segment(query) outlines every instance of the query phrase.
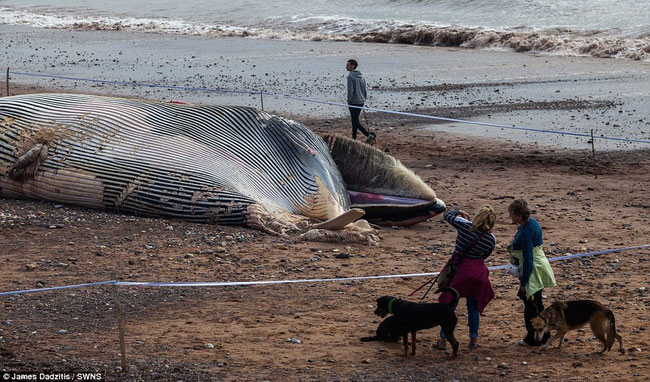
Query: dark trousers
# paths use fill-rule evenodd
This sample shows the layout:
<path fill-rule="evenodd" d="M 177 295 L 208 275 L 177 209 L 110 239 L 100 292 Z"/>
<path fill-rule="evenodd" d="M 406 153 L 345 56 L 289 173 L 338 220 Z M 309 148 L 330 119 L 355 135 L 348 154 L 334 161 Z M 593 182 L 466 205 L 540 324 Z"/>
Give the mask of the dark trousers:
<path fill-rule="evenodd" d="M 540 312 L 544 310 L 542 298 L 542 289 L 530 297 L 527 300 L 525 294 L 518 293 L 518 297 L 525 303 L 524 312 L 524 317 L 527 334 L 523 341 L 532 346 L 539 346 L 544 343 L 550 337 L 550 333 L 546 333 L 541 341 L 535 341 L 534 330 L 532 324 L 532 319 L 538 316 Z"/>
<path fill-rule="evenodd" d="M 364 127 L 361 123 L 359 117 L 360 117 L 361 109 L 359 108 L 354 108 L 350 107 L 349 109 L 351 117 L 352 125 L 352 139 L 356 139 L 357 134 L 357 130 L 361 131 L 366 137 L 369 133 Z M 353 106 L 363 107 L 364 104 L 349 104 Z"/>

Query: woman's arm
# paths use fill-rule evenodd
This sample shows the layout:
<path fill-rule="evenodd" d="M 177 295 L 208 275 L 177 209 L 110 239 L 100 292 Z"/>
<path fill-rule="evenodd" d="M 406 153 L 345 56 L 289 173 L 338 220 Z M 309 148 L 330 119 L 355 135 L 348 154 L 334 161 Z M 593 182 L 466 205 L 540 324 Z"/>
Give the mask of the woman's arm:
<path fill-rule="evenodd" d="M 348 74 L 347 81 L 347 101 L 348 103 L 352 102 L 353 97 L 354 95 L 354 82 L 351 76 L 349 75 Z"/>
<path fill-rule="evenodd" d="M 452 211 L 448 211 L 443 215 L 443 219 L 449 223 L 451 225 L 456 228 L 458 228 L 458 224 L 457 217 L 459 217 L 465 220 L 470 223 L 471 223 L 469 215 L 464 211 L 459 209 L 457 209 Z"/>
<path fill-rule="evenodd" d="M 520 235 L 519 240 L 519 244 L 521 247 L 523 257 L 522 272 L 520 279 L 520 283 L 521 287 L 525 287 L 533 270 L 534 265 L 533 250 L 533 239 L 532 234 L 529 230 L 524 227 Z"/>
<path fill-rule="evenodd" d="M 453 226 L 454 226 L 454 222 L 460 211 L 459 209 L 455 209 L 457 210 L 448 211 L 444 213 L 443 218 L 444 220 Z"/>

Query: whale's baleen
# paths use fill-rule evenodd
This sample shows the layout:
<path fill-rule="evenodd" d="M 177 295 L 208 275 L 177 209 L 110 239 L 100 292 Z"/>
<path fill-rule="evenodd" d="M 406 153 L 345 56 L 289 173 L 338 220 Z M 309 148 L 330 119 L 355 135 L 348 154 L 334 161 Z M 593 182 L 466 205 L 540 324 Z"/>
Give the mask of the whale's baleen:
<path fill-rule="evenodd" d="M 281 232 L 306 218 L 321 220 L 337 219 L 328 228 L 359 217 L 358 210 L 352 210 L 346 182 L 367 195 L 392 195 L 399 201 L 411 198 L 422 201 L 414 206 L 403 206 L 398 202 L 385 207 L 369 206 L 379 217 L 388 214 L 396 221 L 411 221 L 414 209 L 421 217 L 433 210 L 424 204 L 436 205 L 438 213 L 444 205 L 424 182 L 389 156 L 364 144 L 338 137 L 328 137 L 329 144 L 301 124 L 248 107 L 226 106 L 201 106 L 74 94 L 34 94 L 0 98 L 0 197 L 40 199 L 145 216 L 162 216 L 200 222 L 246 225 L 272 232 Z M 365 175 L 352 181 L 350 171 L 339 172 L 340 164 L 358 163 Z M 375 163 L 367 164 L 368 152 L 376 154 Z M 348 158 L 336 150 L 348 150 Z"/>
<path fill-rule="evenodd" d="M 351 207 L 362 208 L 365 212 L 364 218 L 375 224 L 390 226 L 408 226 L 425 220 L 445 210 L 446 206 L 442 200 L 436 198 L 435 192 L 411 170 L 407 168 L 398 160 L 390 155 L 365 144 L 361 144 L 345 137 L 326 135 L 324 138 L 328 144 L 331 154 L 339 169 L 346 184 L 351 201 Z"/>

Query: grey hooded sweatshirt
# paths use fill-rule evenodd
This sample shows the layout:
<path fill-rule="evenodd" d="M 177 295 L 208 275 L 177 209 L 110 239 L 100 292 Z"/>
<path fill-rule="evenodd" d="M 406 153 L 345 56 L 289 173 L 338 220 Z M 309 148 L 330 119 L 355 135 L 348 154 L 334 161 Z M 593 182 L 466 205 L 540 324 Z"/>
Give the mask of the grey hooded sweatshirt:
<path fill-rule="evenodd" d="M 347 78 L 347 87 L 348 91 L 347 98 L 348 104 L 353 104 L 357 105 L 364 104 L 366 100 L 367 96 L 366 89 L 366 84 L 365 80 L 362 75 L 358 70 L 351 70 Z"/>

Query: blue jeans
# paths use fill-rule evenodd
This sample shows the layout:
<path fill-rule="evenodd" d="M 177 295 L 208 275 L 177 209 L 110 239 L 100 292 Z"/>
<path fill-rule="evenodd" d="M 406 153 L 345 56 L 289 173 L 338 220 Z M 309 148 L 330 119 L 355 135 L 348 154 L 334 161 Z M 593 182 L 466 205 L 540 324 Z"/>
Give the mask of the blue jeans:
<path fill-rule="evenodd" d="M 477 305 L 476 301 L 468 297 L 466 299 L 468 315 L 469 336 L 471 340 L 472 339 L 478 338 L 478 334 L 480 315 L 477 309 Z M 441 338 L 446 338 L 443 332 L 441 330 L 440 335 Z M 455 311 L 456 306 L 454 306 Z"/>

